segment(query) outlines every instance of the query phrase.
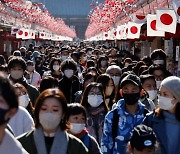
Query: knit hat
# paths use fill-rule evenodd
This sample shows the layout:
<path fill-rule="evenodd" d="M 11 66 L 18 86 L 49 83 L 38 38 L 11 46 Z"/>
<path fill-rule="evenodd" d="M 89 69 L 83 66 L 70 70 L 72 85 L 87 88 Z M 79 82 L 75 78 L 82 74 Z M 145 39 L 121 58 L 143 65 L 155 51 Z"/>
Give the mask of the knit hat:
<path fill-rule="evenodd" d="M 155 134 L 153 130 L 151 130 L 153 129 L 145 125 L 142 124 L 137 126 L 133 129 L 132 134 L 130 141 L 130 144 L 133 149 L 134 147 L 138 150 L 141 151 L 145 148 L 150 147 L 154 147 L 156 143 L 156 141 L 157 139 Z"/>
<path fill-rule="evenodd" d="M 165 86 L 163 87 L 167 88 L 168 91 L 171 92 L 174 97 L 180 102 L 180 78 L 175 76 L 171 76 L 166 78 L 161 82 L 161 86 Z"/>
<path fill-rule="evenodd" d="M 40 52 L 39 51 L 35 51 L 32 53 L 32 57 L 37 58 L 35 57 L 40 56 Z"/>

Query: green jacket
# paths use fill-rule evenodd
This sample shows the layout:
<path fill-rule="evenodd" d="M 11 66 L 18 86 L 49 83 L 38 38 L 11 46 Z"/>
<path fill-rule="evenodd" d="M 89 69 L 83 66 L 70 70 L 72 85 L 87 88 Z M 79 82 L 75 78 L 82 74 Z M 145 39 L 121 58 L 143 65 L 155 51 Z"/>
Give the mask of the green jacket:
<path fill-rule="evenodd" d="M 69 140 L 67 151 L 67 154 L 88 154 L 88 151 L 84 144 L 78 139 L 72 135 L 70 134 L 68 134 Z M 38 154 L 37 151 L 36 146 L 34 140 L 33 133 L 34 131 L 32 130 L 28 132 L 17 138 L 24 148 L 29 154 Z"/>

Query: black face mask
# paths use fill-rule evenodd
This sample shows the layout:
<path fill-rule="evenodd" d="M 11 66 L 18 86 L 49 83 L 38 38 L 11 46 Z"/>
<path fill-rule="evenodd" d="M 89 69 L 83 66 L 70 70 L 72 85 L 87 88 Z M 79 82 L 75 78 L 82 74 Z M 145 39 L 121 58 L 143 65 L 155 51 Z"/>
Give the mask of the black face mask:
<path fill-rule="evenodd" d="M 140 93 L 139 92 L 137 93 L 133 93 L 127 94 L 123 93 L 123 97 L 125 101 L 126 104 L 129 105 L 133 105 L 137 103 L 139 98 L 140 98 Z"/>
<path fill-rule="evenodd" d="M 8 122 L 9 120 L 10 119 L 6 120 L 5 121 L 5 117 L 6 113 L 10 110 L 8 109 L 4 109 L 0 108 L 0 125 L 1 125 Z"/>
<path fill-rule="evenodd" d="M 41 63 L 41 61 L 37 60 L 36 63 L 36 65 L 40 65 Z"/>

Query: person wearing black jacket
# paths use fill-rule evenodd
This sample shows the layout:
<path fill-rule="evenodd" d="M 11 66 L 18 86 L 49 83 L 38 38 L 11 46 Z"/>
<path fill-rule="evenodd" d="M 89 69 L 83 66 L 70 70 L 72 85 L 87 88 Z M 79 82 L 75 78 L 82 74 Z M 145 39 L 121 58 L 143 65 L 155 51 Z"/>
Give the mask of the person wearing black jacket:
<path fill-rule="evenodd" d="M 67 59 L 61 63 L 61 70 L 64 74 L 62 78 L 59 82 L 59 88 L 64 94 L 66 98 L 68 103 L 73 103 L 75 99 L 75 95 L 74 94 L 78 91 L 80 90 L 80 82 L 77 76 L 75 76 L 75 74 L 77 70 L 77 66 L 76 62 L 72 59 Z"/>

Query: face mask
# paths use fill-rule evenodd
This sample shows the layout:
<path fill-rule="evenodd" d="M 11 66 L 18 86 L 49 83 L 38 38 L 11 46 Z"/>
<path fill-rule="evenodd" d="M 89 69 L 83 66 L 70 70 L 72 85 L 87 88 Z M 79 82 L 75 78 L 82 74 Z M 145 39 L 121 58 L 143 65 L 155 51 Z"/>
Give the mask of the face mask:
<path fill-rule="evenodd" d="M 103 98 L 102 95 L 89 95 L 88 98 L 88 103 L 93 107 L 97 107 L 103 102 Z"/>
<path fill-rule="evenodd" d="M 162 81 L 156 81 L 156 85 L 157 89 L 159 89 Z"/>
<path fill-rule="evenodd" d="M 129 105 L 133 105 L 137 103 L 139 98 L 140 98 L 140 93 L 133 93 L 127 94 L 123 93 L 123 97 L 125 101 L 126 104 Z"/>
<path fill-rule="evenodd" d="M 64 73 L 67 78 L 71 78 L 74 74 L 74 71 L 70 69 L 68 69 L 64 71 Z"/>
<path fill-rule="evenodd" d="M 161 96 L 158 97 L 158 101 L 160 108 L 161 108 L 165 110 L 170 110 L 174 108 L 176 104 L 172 104 L 172 100 L 174 99 L 170 98 Z"/>
<path fill-rule="evenodd" d="M 60 123 L 61 119 L 60 115 L 57 115 L 53 113 L 47 112 L 49 113 L 45 113 L 39 114 L 39 119 L 40 123 L 45 130 L 53 130 L 57 128 Z"/>
<path fill-rule="evenodd" d="M 117 86 L 119 84 L 120 78 L 119 76 L 112 76 L 113 81 L 115 86 Z"/>
<path fill-rule="evenodd" d="M 107 61 L 101 61 L 101 66 L 103 67 L 107 65 Z"/>
<path fill-rule="evenodd" d="M 19 105 L 25 108 L 28 106 L 30 100 L 28 95 L 26 94 L 24 95 L 19 96 Z"/>
<path fill-rule="evenodd" d="M 67 56 L 62 56 L 61 58 L 63 61 L 67 59 L 69 57 Z"/>
<path fill-rule="evenodd" d="M 149 99 L 154 100 L 156 97 L 157 99 L 157 90 L 149 90 L 148 92 L 147 90 L 149 97 Z"/>
<path fill-rule="evenodd" d="M 12 70 L 10 73 L 10 74 L 12 78 L 17 80 L 18 79 L 22 78 L 23 74 L 23 71 L 16 70 Z"/>
<path fill-rule="evenodd" d="M 8 120 L 5 120 L 5 117 L 6 113 L 10 110 L 8 109 L 4 109 L 0 108 L 0 125 L 1 125 L 8 122 L 9 118 Z"/>
<path fill-rule="evenodd" d="M 53 70 L 58 71 L 60 67 L 59 65 L 53 65 Z"/>
<path fill-rule="evenodd" d="M 33 72 L 34 71 L 34 67 L 32 66 L 27 66 L 27 70 L 30 72 Z"/>
<path fill-rule="evenodd" d="M 164 64 L 164 60 L 154 60 L 153 64 L 154 63 L 156 65 L 163 65 Z"/>
<path fill-rule="evenodd" d="M 107 86 L 105 90 L 105 92 L 106 96 L 110 96 L 112 93 L 114 89 L 114 87 L 112 86 Z"/>
<path fill-rule="evenodd" d="M 85 125 L 86 124 L 74 123 L 70 123 L 71 127 L 70 128 L 70 132 L 74 134 L 78 134 L 82 132 L 83 129 L 84 131 Z"/>

